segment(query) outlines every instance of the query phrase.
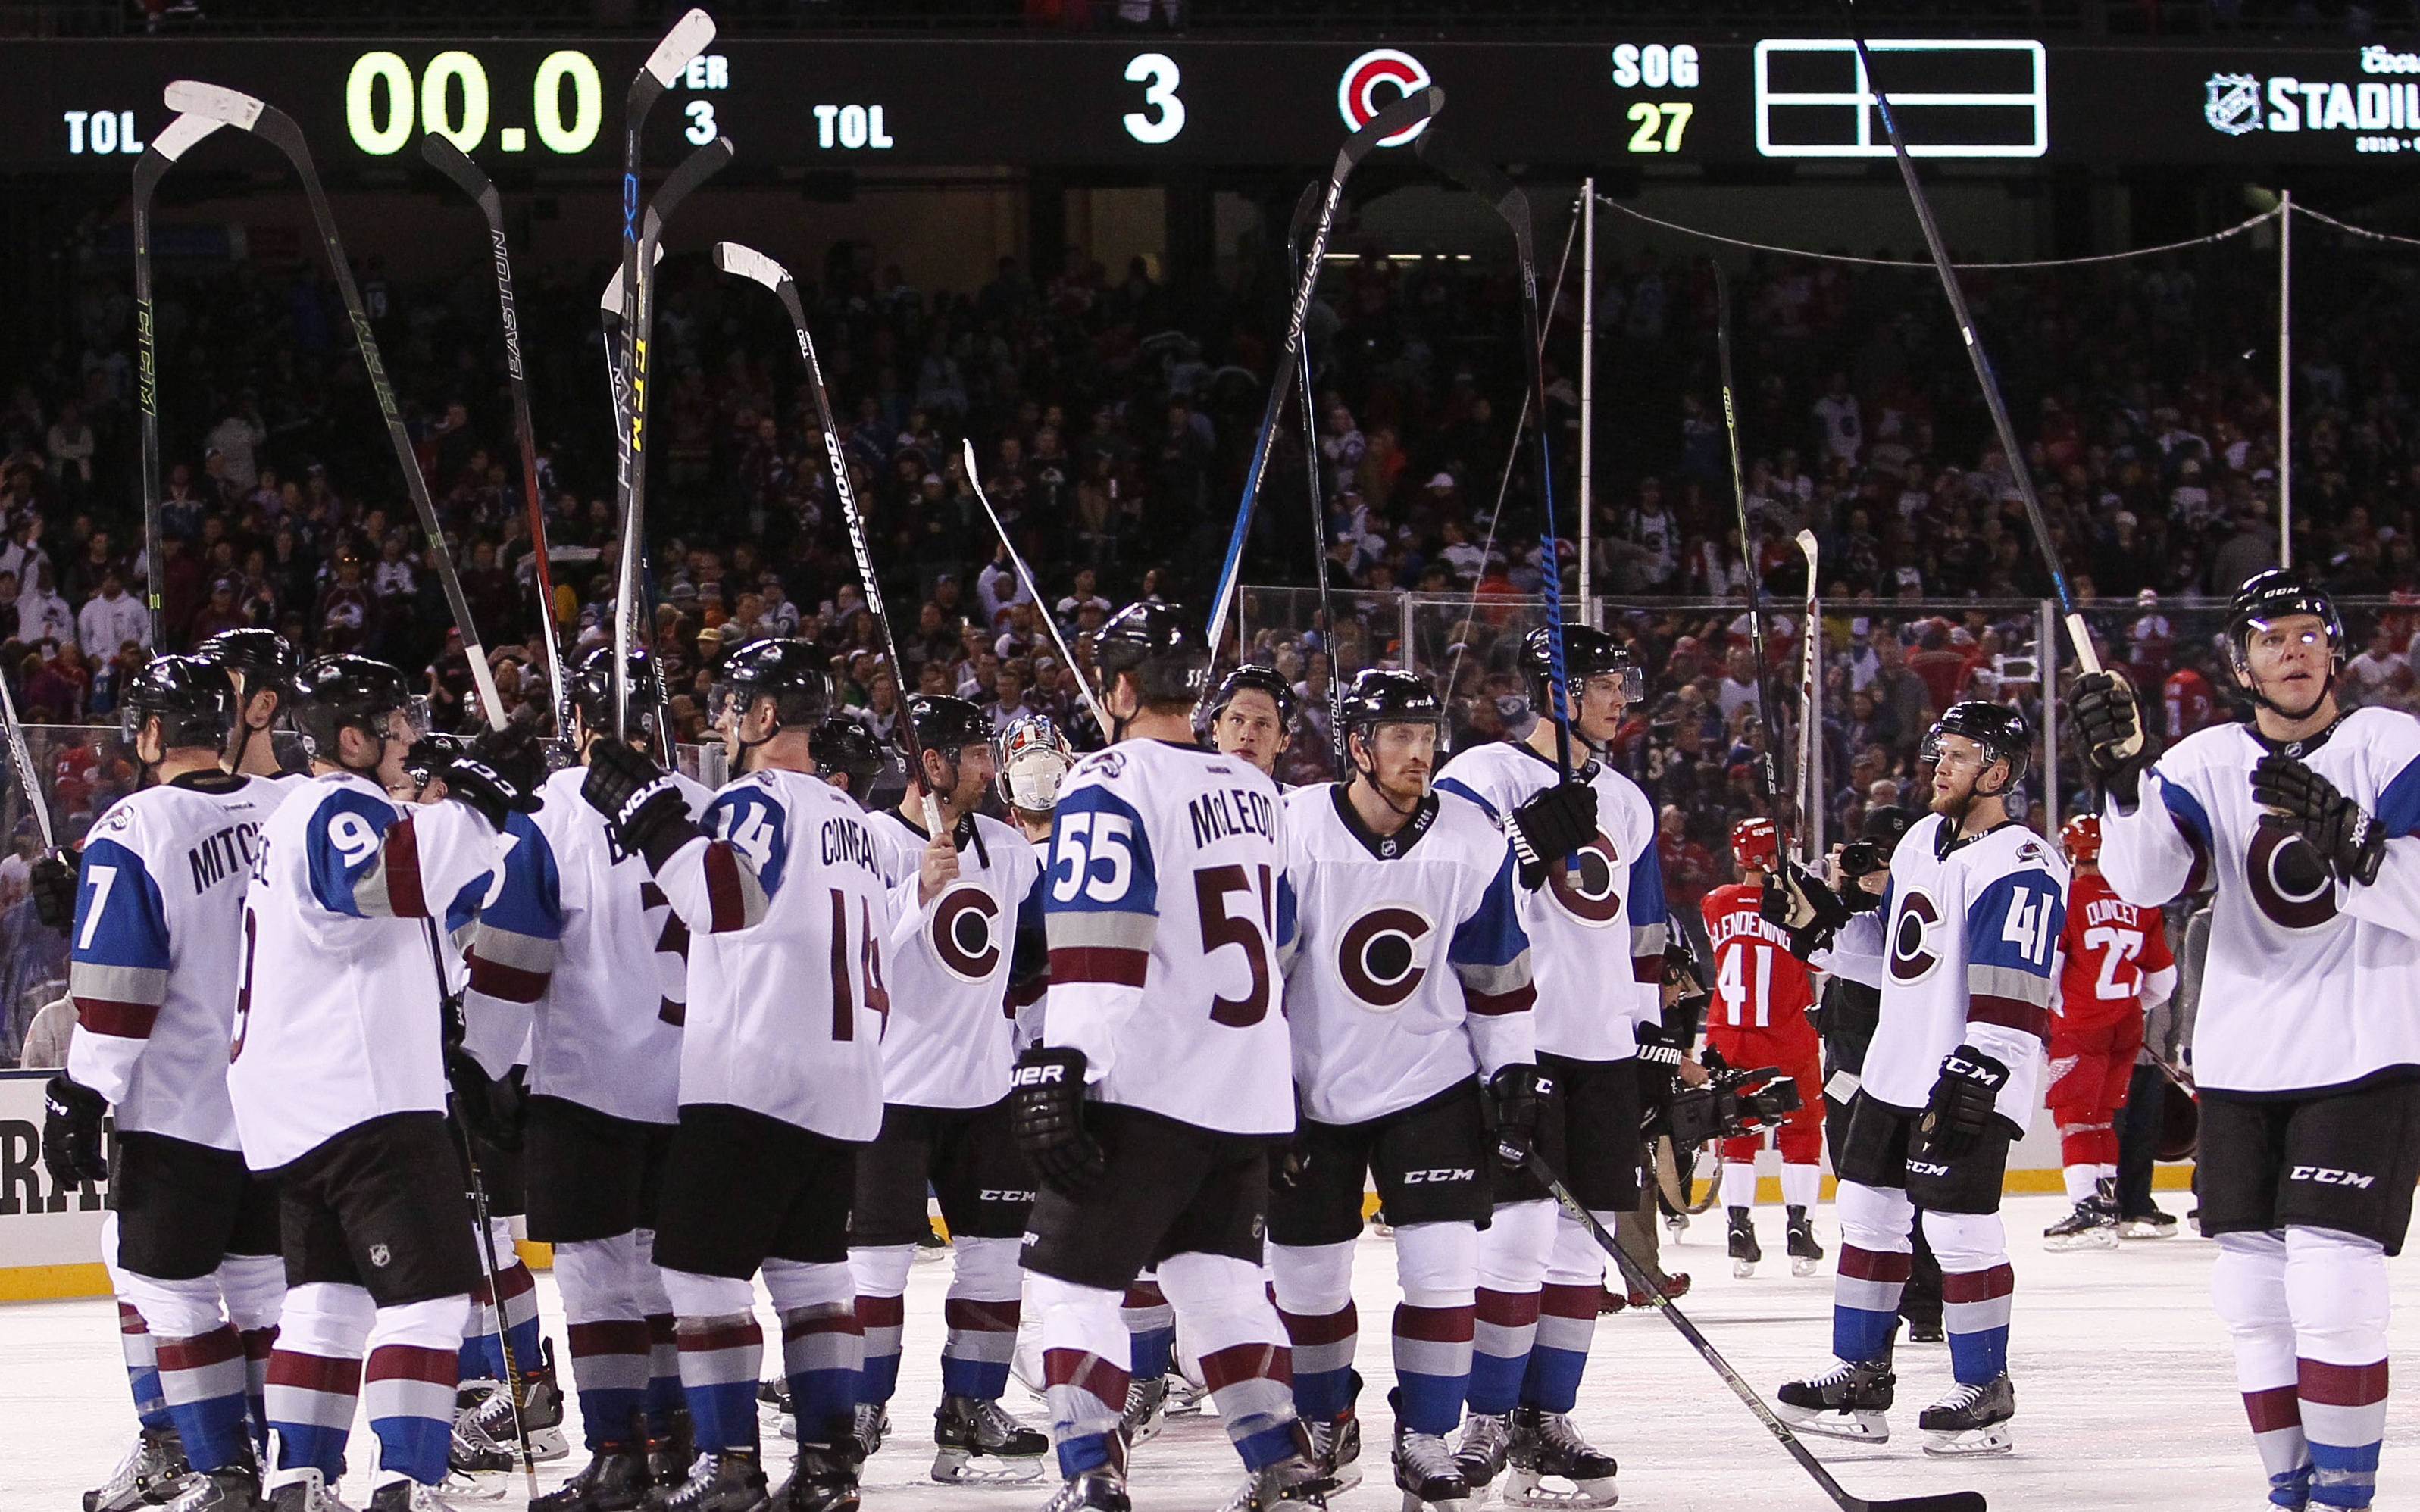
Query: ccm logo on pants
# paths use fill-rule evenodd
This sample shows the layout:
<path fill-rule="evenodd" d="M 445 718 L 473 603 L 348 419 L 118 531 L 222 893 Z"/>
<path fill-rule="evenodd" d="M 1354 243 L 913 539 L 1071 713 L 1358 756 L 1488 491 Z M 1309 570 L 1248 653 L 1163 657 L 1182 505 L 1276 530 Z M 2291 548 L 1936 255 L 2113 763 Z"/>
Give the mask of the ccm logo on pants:
<path fill-rule="evenodd" d="M 2288 1180 L 2350 1188 L 2366 1189 L 2374 1184 L 2375 1177 L 2335 1168 L 2305 1165 L 2296 1165 L 2289 1173 Z"/>
<path fill-rule="evenodd" d="M 1476 1168 L 1434 1168 L 1404 1172 L 1402 1179 L 1404 1184 L 1438 1183 L 1475 1180 Z"/>

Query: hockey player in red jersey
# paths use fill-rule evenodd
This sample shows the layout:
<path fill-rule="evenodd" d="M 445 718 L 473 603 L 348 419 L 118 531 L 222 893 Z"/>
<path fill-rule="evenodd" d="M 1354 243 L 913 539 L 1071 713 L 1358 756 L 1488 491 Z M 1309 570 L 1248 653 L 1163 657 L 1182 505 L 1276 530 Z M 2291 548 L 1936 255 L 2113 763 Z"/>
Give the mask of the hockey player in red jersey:
<path fill-rule="evenodd" d="M 1786 933 L 1760 916 L 1764 879 L 1780 865 L 1781 835 L 1772 819 L 1751 816 L 1733 825 L 1731 844 L 1742 880 L 1709 891 L 1700 903 L 1714 959 L 1714 996 L 1706 1031 L 1708 1047 L 1734 1068 L 1776 1067 L 1802 1088 L 1820 1087 L 1820 1042 L 1809 1015 L 1815 1000 L 1812 976 L 1789 951 Z M 1822 1100 L 1809 1097 L 1788 1117 L 1777 1134 L 1786 1217 L 1786 1244 L 1793 1275 L 1809 1276 L 1825 1255 L 1813 1234 L 1810 1211 L 1820 1196 L 1823 1118 Z M 1724 1140 L 1721 1195 L 1729 1218 L 1729 1251 L 1735 1277 L 1745 1278 L 1761 1257 L 1751 1217 L 1757 1184 L 1755 1163 L 1764 1136 L 1759 1132 Z"/>
<path fill-rule="evenodd" d="M 2129 903 L 2118 896 L 2098 867 L 2102 826 L 2097 815 L 2080 814 L 2067 822 L 2060 836 L 2072 873 L 2062 947 L 2064 964 L 2049 1050 L 2047 1104 L 2060 1134 L 2065 1188 L 2074 1211 L 2045 1230 L 2046 1250 L 2116 1248 L 2119 1240 L 2116 1191 L 2118 1142 L 2115 1127 L 2143 1041 L 2145 1015 L 2174 993 L 2178 976 L 2159 909 Z"/>

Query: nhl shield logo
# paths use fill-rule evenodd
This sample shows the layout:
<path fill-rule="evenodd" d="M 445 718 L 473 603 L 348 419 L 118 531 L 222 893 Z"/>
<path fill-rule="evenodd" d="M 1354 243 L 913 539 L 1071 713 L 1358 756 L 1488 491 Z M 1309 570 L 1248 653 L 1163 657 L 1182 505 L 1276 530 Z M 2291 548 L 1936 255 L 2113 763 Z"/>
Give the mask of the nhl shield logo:
<path fill-rule="evenodd" d="M 383 1242 L 375 1242 L 368 1249 L 367 1257 L 374 1268 L 384 1269 L 390 1264 L 392 1257 L 389 1246 Z"/>
<path fill-rule="evenodd" d="M 2212 129 L 2231 136 L 2242 135 L 2261 127 L 2259 80 L 2249 74 L 2221 73 L 2211 76 L 2206 85 L 2205 120 Z"/>

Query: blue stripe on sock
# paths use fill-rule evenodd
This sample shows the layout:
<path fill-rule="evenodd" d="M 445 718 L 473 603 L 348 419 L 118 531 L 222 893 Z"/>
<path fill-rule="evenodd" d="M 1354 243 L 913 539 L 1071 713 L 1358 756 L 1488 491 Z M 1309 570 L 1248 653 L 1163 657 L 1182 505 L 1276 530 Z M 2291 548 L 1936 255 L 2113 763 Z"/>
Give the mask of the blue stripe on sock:
<path fill-rule="evenodd" d="M 857 1401 L 870 1404 L 887 1403 L 894 1394 L 901 1358 L 898 1352 L 876 1354 L 869 1351 L 858 1375 Z M 944 1360 L 945 1379 L 948 1361 Z"/>
<path fill-rule="evenodd" d="M 538 1319 L 534 1317 L 525 1321 L 514 1324 L 506 1333 L 506 1341 L 511 1347 L 513 1362 L 524 1378 L 543 1365 L 542 1338 Z M 502 1365 L 501 1350 L 498 1355 L 499 1369 Z"/>
<path fill-rule="evenodd" d="M 1841 1360 L 1859 1363 L 1877 1362 L 1887 1357 L 1898 1316 L 1895 1312 L 1885 1312 L 1852 1307 L 1835 1303 L 1833 1353 Z M 1952 1335 L 1953 1357 L 1957 1346 Z"/>
<path fill-rule="evenodd" d="M 585 1445 L 594 1451 L 605 1444 L 626 1443 L 635 1416 L 642 1411 L 643 1391 L 625 1387 L 605 1388 L 581 1388 L 576 1392 L 582 1422 Z"/>
<path fill-rule="evenodd" d="M 799 1440 L 820 1443 L 828 1426 L 835 1420 L 845 1424 L 853 1420 L 855 1404 L 860 1400 L 860 1370 L 843 1368 L 813 1370 L 789 1374 L 787 1380 Z"/>
<path fill-rule="evenodd" d="M 688 1406 L 685 1392 L 677 1374 L 650 1377 L 643 1396 L 651 1437 L 662 1438 L 670 1435 L 673 1412 Z"/>
<path fill-rule="evenodd" d="M 1970 1333 L 1948 1331 L 1947 1340 L 1955 1380 L 1962 1384 L 1985 1384 L 2006 1372 L 2009 1328 L 2002 1326 Z"/>
<path fill-rule="evenodd" d="M 332 1487 L 341 1478 L 349 1427 L 326 1427 L 313 1424 L 272 1422 L 271 1427 L 279 1439 L 279 1464 L 275 1468 L 316 1467 Z"/>
<path fill-rule="evenodd" d="M 1520 1405 L 1522 1387 L 1528 1362 L 1528 1352 L 1518 1356 L 1497 1356 L 1482 1350 L 1475 1352 L 1466 1395 L 1470 1412 L 1500 1415 L 1509 1413 Z"/>
<path fill-rule="evenodd" d="M 1170 1374 L 1175 1341 L 1175 1330 L 1171 1327 L 1129 1334 L 1132 1378 L 1146 1380 Z"/>
<path fill-rule="evenodd" d="M 240 1458 L 240 1448 L 247 1441 L 247 1404 L 243 1394 L 238 1393 L 169 1407 L 167 1411 L 180 1439 L 189 1463 L 194 1470 L 208 1472 L 229 1464 Z"/>
<path fill-rule="evenodd" d="M 1520 1404 L 1552 1412 L 1567 1412 L 1573 1410 L 1587 1360 L 1586 1352 L 1557 1349 L 1542 1345 L 1531 1350 L 1520 1394 Z"/>
<path fill-rule="evenodd" d="M 684 1388 L 684 1395 L 691 1415 L 694 1444 L 698 1451 L 708 1452 L 752 1448 L 757 1444 L 756 1382 L 750 1381 Z"/>
<path fill-rule="evenodd" d="M 2359 1445 L 2331 1445 L 2313 1440 L 2308 1443 L 2310 1457 L 2310 1499 L 2312 1505 L 2335 1508 L 2367 1508 L 2372 1504 L 2381 1449 L 2379 1442 Z"/>
<path fill-rule="evenodd" d="M 424 1484 L 436 1485 L 445 1478 L 451 1432 L 450 1419 L 406 1415 L 372 1419 L 370 1425 L 380 1444 L 379 1469 L 401 1473 Z"/>
<path fill-rule="evenodd" d="M 1294 1376 L 1293 1394 L 1297 1413 L 1305 1420 L 1323 1421 L 1334 1418 L 1353 1404 L 1353 1369 L 1348 1365 L 1326 1371 L 1304 1371 L 1296 1368 Z"/>
<path fill-rule="evenodd" d="M 465 1381 L 479 1380 L 501 1381 L 504 1379 L 500 1347 L 494 1334 L 464 1337 L 458 1352 L 458 1378 Z"/>
<path fill-rule="evenodd" d="M 941 1360 L 942 1383 L 945 1395 L 970 1396 L 985 1400 L 996 1400 L 1005 1393 L 1011 1369 L 1007 1362 L 987 1362 L 952 1357 L 945 1354 Z"/>
<path fill-rule="evenodd" d="M 1397 1414 L 1409 1431 L 1450 1436 L 1460 1422 L 1470 1379 L 1467 1375 L 1438 1376 L 1399 1371 Z"/>
<path fill-rule="evenodd" d="M 1247 1468 L 1255 1471 L 1294 1455 L 1296 1450 L 1293 1423 L 1276 1425 L 1234 1438 L 1234 1445 Z"/>
<path fill-rule="evenodd" d="M 144 1427 L 157 1431 L 168 1429 L 172 1421 L 165 1403 L 159 1373 L 153 1366 L 129 1367 L 127 1372 L 133 1402 Z"/>
<path fill-rule="evenodd" d="M 1085 1471 L 1101 1467 L 1109 1462 L 1109 1436 L 1105 1434 L 1083 1434 L 1061 1437 L 1056 1450 L 1063 1477 L 1072 1477 Z"/>

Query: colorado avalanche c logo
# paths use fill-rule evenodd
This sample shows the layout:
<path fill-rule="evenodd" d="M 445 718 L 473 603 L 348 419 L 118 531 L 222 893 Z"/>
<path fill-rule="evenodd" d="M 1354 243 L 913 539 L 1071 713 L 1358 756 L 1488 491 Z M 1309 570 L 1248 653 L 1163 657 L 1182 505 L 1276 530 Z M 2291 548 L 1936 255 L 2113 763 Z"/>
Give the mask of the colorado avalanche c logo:
<path fill-rule="evenodd" d="M 1889 970 L 1894 980 L 1910 984 L 1926 979 L 1940 963 L 1940 957 L 1927 947 L 1932 930 L 1942 918 L 1937 905 L 1923 889 L 1912 889 L 1901 895 L 1891 924 L 1889 943 Z"/>
<path fill-rule="evenodd" d="M 960 885 L 944 893 L 935 906 L 930 933 L 936 954 L 949 973 L 970 983 L 988 980 L 1001 957 L 994 928 L 1001 907 L 987 890 L 974 885 Z"/>
<path fill-rule="evenodd" d="M 1435 929 L 1431 920 L 1414 909 L 1386 905 L 1363 915 L 1343 933 L 1338 947 L 1338 968 L 1344 984 L 1362 1005 L 1377 1011 L 1392 1011 L 1419 988 L 1427 973 L 1429 950 L 1422 945 Z"/>
<path fill-rule="evenodd" d="M 2267 918 L 2287 929 L 2312 929 L 2327 923 L 2338 911 L 2333 876 L 2327 863 L 2302 836 L 2266 825 L 2255 826 L 2246 859 L 2247 881 L 2256 904 Z"/>
<path fill-rule="evenodd" d="M 1612 924 L 1621 915 L 1624 903 L 1618 887 L 1621 873 L 1619 856 L 1613 842 L 1601 832 L 1573 856 L 1555 862 L 1547 876 L 1554 896 L 1574 918 L 1593 929 Z"/>
<path fill-rule="evenodd" d="M 1339 109 L 1348 129 L 1356 131 L 1396 99 L 1427 88 L 1433 81 L 1428 69 L 1415 56 L 1396 49 L 1379 48 L 1363 54 L 1348 64 L 1339 81 Z M 1377 143 L 1383 147 L 1402 146 L 1419 136 L 1428 123 L 1424 120 Z M 1392 93 L 1381 94 L 1382 85 Z"/>

